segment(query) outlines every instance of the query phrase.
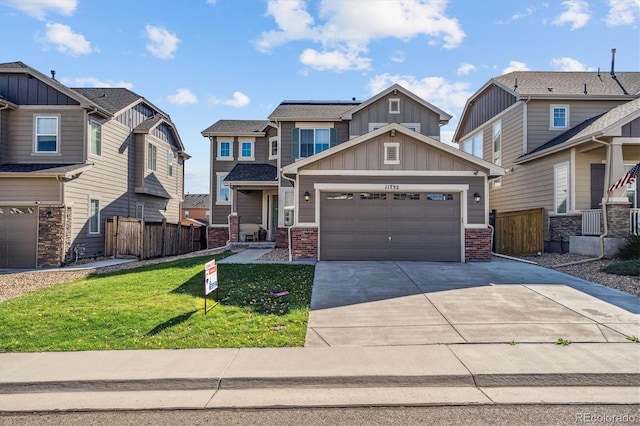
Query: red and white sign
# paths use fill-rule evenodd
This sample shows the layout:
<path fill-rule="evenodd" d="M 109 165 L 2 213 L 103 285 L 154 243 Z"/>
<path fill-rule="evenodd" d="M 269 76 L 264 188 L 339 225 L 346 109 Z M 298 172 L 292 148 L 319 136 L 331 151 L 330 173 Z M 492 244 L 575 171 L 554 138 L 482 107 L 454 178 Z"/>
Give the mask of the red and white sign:
<path fill-rule="evenodd" d="M 217 266 L 215 260 L 205 263 L 205 295 L 207 295 L 218 288 Z"/>

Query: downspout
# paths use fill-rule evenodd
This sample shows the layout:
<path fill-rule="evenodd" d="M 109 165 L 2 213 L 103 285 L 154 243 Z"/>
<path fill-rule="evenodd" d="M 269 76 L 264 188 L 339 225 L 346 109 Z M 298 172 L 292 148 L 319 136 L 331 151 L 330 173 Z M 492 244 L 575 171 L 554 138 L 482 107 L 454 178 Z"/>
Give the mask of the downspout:
<path fill-rule="evenodd" d="M 292 259 L 292 245 L 291 230 L 292 226 L 291 226 L 287 228 L 288 230 L 288 244 L 289 260 L 291 263 Z M 282 168 L 281 170 L 281 176 L 292 183 L 292 187 L 295 188 L 295 180 L 292 179 L 287 177 L 282 171 Z"/>
<path fill-rule="evenodd" d="M 606 201 L 608 200 L 608 196 L 609 180 L 611 149 L 611 144 L 600 140 L 595 137 L 591 137 L 592 142 L 600 143 L 606 146 L 605 175 L 604 188 L 605 192 L 601 206 L 603 221 L 604 232 L 599 236 L 600 250 L 600 254 L 598 257 L 594 258 L 585 259 L 553 266 L 552 268 L 556 268 L 595 261 L 603 259 L 605 254 L 604 243 L 604 239 L 608 234 L 608 225 L 606 205 Z"/>

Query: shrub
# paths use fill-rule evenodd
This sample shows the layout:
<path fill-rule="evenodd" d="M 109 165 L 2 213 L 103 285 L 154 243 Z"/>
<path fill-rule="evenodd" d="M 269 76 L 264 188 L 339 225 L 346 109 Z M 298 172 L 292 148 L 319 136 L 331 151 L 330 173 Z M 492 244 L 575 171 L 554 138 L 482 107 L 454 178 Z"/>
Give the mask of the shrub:
<path fill-rule="evenodd" d="M 626 244 L 622 247 L 618 253 L 618 257 L 623 260 L 640 259 L 640 236 L 635 235 L 631 235 L 626 238 Z"/>
<path fill-rule="evenodd" d="M 629 260 L 618 262 L 612 263 L 602 269 L 602 271 L 607 273 L 619 275 L 625 275 L 640 276 L 640 259 L 635 259 L 633 260 Z"/>

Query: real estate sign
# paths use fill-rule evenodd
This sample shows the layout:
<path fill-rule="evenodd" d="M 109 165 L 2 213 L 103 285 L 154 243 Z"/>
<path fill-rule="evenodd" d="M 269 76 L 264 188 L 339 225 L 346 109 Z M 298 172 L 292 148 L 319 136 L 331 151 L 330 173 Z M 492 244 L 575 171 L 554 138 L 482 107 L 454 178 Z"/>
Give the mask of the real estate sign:
<path fill-rule="evenodd" d="M 205 264 L 205 295 L 207 295 L 218 288 L 217 266 L 215 260 L 211 260 Z"/>

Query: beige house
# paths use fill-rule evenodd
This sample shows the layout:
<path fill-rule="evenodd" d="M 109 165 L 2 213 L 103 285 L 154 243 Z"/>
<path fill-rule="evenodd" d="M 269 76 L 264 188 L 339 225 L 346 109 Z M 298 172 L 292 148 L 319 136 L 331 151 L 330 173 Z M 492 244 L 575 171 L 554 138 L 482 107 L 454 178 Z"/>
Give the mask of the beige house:
<path fill-rule="evenodd" d="M 468 100 L 454 135 L 454 140 L 462 150 L 506 168 L 507 174 L 490 182 L 490 209 L 500 212 L 510 212 L 538 208 L 544 208 L 544 251 L 568 251 L 600 255 L 600 235 L 609 246 L 609 238 L 621 238 L 638 229 L 631 229 L 638 205 L 636 183 L 631 184 L 610 193 L 606 190 L 640 160 L 640 84 L 640 72 L 617 72 L 514 72 L 491 79 Z M 616 243 L 613 239 L 610 252 L 614 252 Z"/>
<path fill-rule="evenodd" d="M 20 62 L 0 63 L 0 267 L 31 267 L 57 266 L 85 257 L 103 256 L 105 249 L 105 219 L 114 216 L 140 217 L 147 221 L 179 222 L 180 206 L 183 196 L 184 160 L 188 158 L 178 133 L 169 116 L 142 97 L 126 89 L 116 88 L 69 88 L 57 81 Z"/>
<path fill-rule="evenodd" d="M 243 224 L 255 224 L 262 228 L 266 239 L 275 241 L 277 247 L 288 247 L 292 259 L 345 260 L 411 260 L 460 262 L 491 259 L 488 201 L 488 179 L 505 174 L 500 167 L 440 142 L 440 127 L 451 119 L 450 115 L 399 85 L 394 85 L 365 101 L 283 101 L 265 121 L 220 120 L 202 132 L 210 140 L 212 157 L 211 224 L 209 230 L 209 243 L 214 246 L 242 240 Z"/>

